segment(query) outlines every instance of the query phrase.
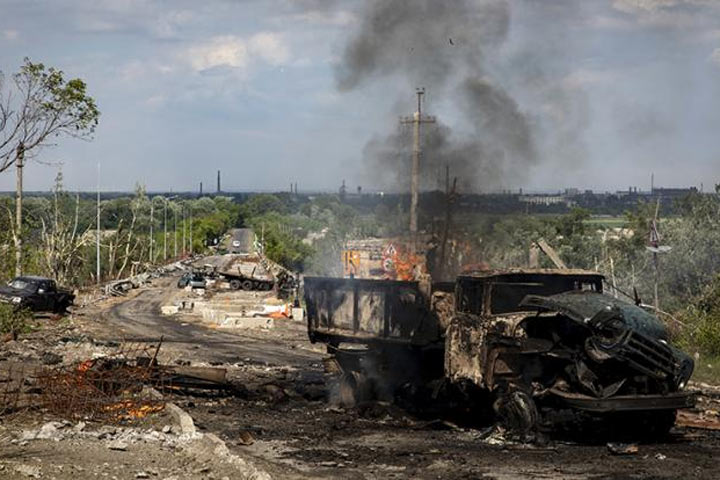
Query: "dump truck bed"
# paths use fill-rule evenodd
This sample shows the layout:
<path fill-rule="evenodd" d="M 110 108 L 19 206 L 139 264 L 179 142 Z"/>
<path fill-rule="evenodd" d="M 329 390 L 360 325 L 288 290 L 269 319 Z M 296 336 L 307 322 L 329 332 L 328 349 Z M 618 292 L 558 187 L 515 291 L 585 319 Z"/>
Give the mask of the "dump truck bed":
<path fill-rule="evenodd" d="M 430 311 L 428 298 L 422 292 L 418 282 L 362 279 L 350 279 L 323 277 L 305 277 L 305 297 L 308 319 L 308 332 L 312 342 L 320 341 L 332 344 L 337 344 L 345 342 L 369 344 L 379 342 L 423 345 L 439 342 L 441 337 L 436 316 Z"/>

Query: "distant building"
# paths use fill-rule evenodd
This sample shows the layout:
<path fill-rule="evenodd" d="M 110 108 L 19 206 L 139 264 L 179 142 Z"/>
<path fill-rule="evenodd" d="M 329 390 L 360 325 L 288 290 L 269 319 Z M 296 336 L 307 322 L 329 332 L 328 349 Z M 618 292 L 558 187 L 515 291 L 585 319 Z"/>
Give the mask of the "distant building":
<path fill-rule="evenodd" d="M 698 194 L 698 187 L 680 188 L 653 188 L 651 194 L 655 196 L 670 197 L 684 197 L 691 194 Z"/>
<path fill-rule="evenodd" d="M 563 195 L 524 195 L 519 197 L 520 202 L 529 204 L 534 205 L 542 205 L 546 206 L 555 205 L 559 205 L 563 204 L 569 207 L 574 206 L 575 202 L 569 199 Z"/>

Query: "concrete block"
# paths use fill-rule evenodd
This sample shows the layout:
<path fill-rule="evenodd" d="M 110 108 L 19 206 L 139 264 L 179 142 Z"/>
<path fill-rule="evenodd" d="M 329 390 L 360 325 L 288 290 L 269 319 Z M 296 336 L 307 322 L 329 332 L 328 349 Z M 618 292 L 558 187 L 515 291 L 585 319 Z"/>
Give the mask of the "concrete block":
<path fill-rule="evenodd" d="M 170 413 L 180 427 L 182 434 L 190 436 L 196 435 L 197 431 L 193 421 L 192 417 L 174 403 L 167 403 L 166 408 Z"/>
<path fill-rule="evenodd" d="M 264 317 L 227 317 L 226 322 L 235 328 L 246 329 L 270 329 L 274 328 L 274 321 L 272 318 Z"/>
<path fill-rule="evenodd" d="M 167 315 L 173 315 L 178 313 L 179 309 L 180 308 L 176 305 L 165 305 L 161 307 L 161 310 L 162 314 Z"/>
<path fill-rule="evenodd" d="M 301 322 L 304 321 L 304 312 L 303 308 L 299 307 L 292 307 L 291 310 L 291 315 L 293 319 L 293 320 Z"/>

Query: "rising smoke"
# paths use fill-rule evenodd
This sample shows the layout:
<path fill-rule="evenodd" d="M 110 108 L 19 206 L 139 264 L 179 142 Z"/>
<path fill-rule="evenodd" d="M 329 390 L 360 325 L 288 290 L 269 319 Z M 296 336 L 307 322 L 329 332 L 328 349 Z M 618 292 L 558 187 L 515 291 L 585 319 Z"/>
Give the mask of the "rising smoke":
<path fill-rule="evenodd" d="M 410 85 L 424 86 L 436 98 L 452 103 L 458 111 L 463 128 L 453 128 L 439 119 L 438 125 L 424 127 L 425 137 L 423 148 L 422 185 L 424 189 L 437 187 L 438 173 L 445 164 L 449 164 L 453 175 L 458 177 L 462 189 L 476 191 L 496 188 L 500 182 L 509 178 L 521 178 L 538 159 L 532 123 L 507 91 L 492 78 L 486 68 L 487 56 L 493 54 L 505 42 L 510 25 L 510 7 L 506 1 L 436 0 L 377 0 L 368 2 L 357 28 L 346 46 L 342 60 L 336 70 L 337 85 L 341 91 L 353 90 L 373 80 L 399 80 Z M 387 170 L 393 170 L 397 188 L 406 189 L 410 146 L 409 131 L 400 131 L 387 136 L 377 136 L 369 141 L 364 151 L 367 171 L 379 173 L 373 180 L 381 183 L 388 178 Z M 408 89 L 397 105 L 411 106 L 412 90 Z"/>

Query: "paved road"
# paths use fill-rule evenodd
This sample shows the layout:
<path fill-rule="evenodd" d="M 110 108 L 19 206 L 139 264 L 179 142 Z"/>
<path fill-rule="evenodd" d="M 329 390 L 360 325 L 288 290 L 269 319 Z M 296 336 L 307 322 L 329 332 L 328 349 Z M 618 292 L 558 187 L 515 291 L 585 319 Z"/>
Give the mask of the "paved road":
<path fill-rule="evenodd" d="M 140 291 L 138 295 L 114 306 L 101 314 L 108 326 L 113 327 L 105 330 L 102 336 L 109 340 L 156 343 L 162 336 L 164 345 L 179 350 L 189 352 L 197 361 L 231 363 L 247 359 L 253 362 L 264 363 L 271 365 L 304 365 L 310 362 L 317 362 L 320 357 L 318 353 L 300 348 L 293 347 L 309 345 L 304 327 L 290 322 L 284 322 L 275 328 L 283 331 L 252 332 L 246 331 L 236 333 L 228 331 L 208 328 L 201 324 L 186 322 L 181 318 L 163 315 L 160 310 L 162 305 L 166 305 L 173 292 L 175 278 L 158 280 L 153 288 Z"/>
<path fill-rule="evenodd" d="M 254 250 L 254 230 L 247 228 L 238 228 L 230 230 L 230 237 L 228 241 L 227 249 L 233 253 L 252 253 Z M 238 242 L 238 247 L 232 244 Z"/>

